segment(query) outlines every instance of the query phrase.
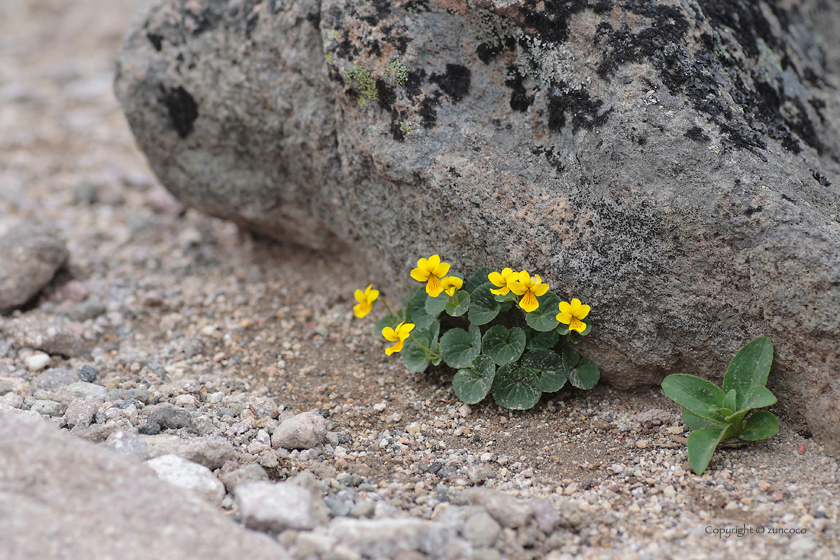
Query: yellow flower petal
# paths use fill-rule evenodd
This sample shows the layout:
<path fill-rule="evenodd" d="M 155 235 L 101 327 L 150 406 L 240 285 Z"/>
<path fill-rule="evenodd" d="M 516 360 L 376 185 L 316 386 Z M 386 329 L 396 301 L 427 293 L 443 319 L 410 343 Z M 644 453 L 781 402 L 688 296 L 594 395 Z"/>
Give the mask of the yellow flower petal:
<path fill-rule="evenodd" d="M 505 278 L 502 274 L 494 271 L 488 275 L 488 279 L 492 284 L 501 288 L 506 287 L 506 283 Z"/>
<path fill-rule="evenodd" d="M 369 314 L 372 309 L 372 305 L 368 303 L 360 303 L 354 306 L 354 313 L 357 318 L 362 318 Z"/>
<path fill-rule="evenodd" d="M 528 290 L 522 299 L 519 303 L 520 307 L 527 312 L 532 312 L 537 309 L 539 305 L 533 291 Z"/>
<path fill-rule="evenodd" d="M 367 303 L 371 304 L 378 298 L 379 294 L 379 290 L 372 290 L 372 285 L 369 285 L 366 289 L 364 293 Z"/>
<path fill-rule="evenodd" d="M 440 278 L 444 277 L 448 272 L 450 268 L 450 264 L 446 263 L 440 263 L 433 269 L 432 273 Z"/>
<path fill-rule="evenodd" d="M 397 327 L 396 331 L 397 335 L 401 340 L 405 340 L 409 335 L 410 331 L 411 331 L 415 328 L 415 324 L 401 322 Z"/>
<path fill-rule="evenodd" d="M 452 276 L 446 277 L 441 280 L 441 285 L 443 289 L 450 297 L 454 295 L 456 290 L 461 288 L 463 285 L 463 280 L 457 277 Z"/>
<path fill-rule="evenodd" d="M 400 340 L 393 346 L 385 349 L 385 353 L 390 356 L 394 353 L 398 353 L 399 352 L 403 349 L 404 341 L 405 340 Z"/>
<path fill-rule="evenodd" d="M 426 282 L 430 276 L 430 272 L 427 270 L 418 266 L 418 268 L 413 269 L 410 274 L 413 279 L 420 282 Z"/>
<path fill-rule="evenodd" d="M 491 289 L 490 292 L 497 295 L 507 295 L 510 291 L 510 287 L 509 289 L 506 285 L 505 287 L 498 289 Z"/>
<path fill-rule="evenodd" d="M 586 324 L 574 317 L 572 317 L 569 326 L 570 330 L 574 330 L 579 332 L 583 332 L 586 328 Z"/>
<path fill-rule="evenodd" d="M 432 297 L 438 297 L 443 290 L 439 278 L 433 274 L 429 276 L 428 282 L 426 286 L 426 290 L 428 294 Z"/>
<path fill-rule="evenodd" d="M 588 305 L 582 305 L 579 310 L 577 315 L 576 315 L 578 319 L 582 320 L 586 318 L 591 310 L 591 307 Z"/>
<path fill-rule="evenodd" d="M 581 305 L 581 303 L 579 299 L 575 298 L 571 300 L 571 311 L 573 315 L 577 315 L 577 312 Z"/>
<path fill-rule="evenodd" d="M 547 284 L 548 283 L 541 283 L 534 287 L 533 291 L 537 297 L 542 296 L 547 292 L 549 288 Z"/>
<path fill-rule="evenodd" d="M 429 271 L 433 273 L 434 269 L 441 263 L 439 255 L 432 255 L 427 261 L 426 267 Z"/>
<path fill-rule="evenodd" d="M 571 315 L 571 305 L 567 302 L 562 300 L 559 304 L 559 310 L 563 313 Z"/>
<path fill-rule="evenodd" d="M 393 342 L 399 340 L 399 337 L 393 328 L 389 327 L 385 327 L 382 332 L 383 337 L 387 340 Z"/>
<path fill-rule="evenodd" d="M 557 313 L 556 318 L 560 323 L 569 324 L 572 319 L 572 314 L 567 311 L 560 311 L 562 312 L 558 314 Z"/>

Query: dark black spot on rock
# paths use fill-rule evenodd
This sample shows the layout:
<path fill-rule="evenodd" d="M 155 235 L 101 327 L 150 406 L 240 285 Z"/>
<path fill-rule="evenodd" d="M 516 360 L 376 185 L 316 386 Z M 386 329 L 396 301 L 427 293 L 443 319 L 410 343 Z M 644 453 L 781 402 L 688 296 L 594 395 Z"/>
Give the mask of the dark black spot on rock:
<path fill-rule="evenodd" d="M 564 42 L 568 39 L 568 23 L 572 16 L 585 10 L 589 7 L 588 2 L 564 0 L 527 0 L 510 6 L 507 10 L 513 11 L 513 21 L 517 22 L 529 34 L 537 35 L 543 40 L 557 43 Z"/>
<path fill-rule="evenodd" d="M 172 125 L 175 130 L 181 138 L 186 138 L 187 135 L 192 132 L 194 122 L 199 116 L 197 104 L 194 99 L 182 86 L 176 88 L 163 93 L 160 100 L 166 107 L 169 113 Z"/>
<path fill-rule="evenodd" d="M 307 14 L 306 18 L 312 25 L 316 30 L 320 30 L 321 15 L 320 11 L 312 12 Z"/>
<path fill-rule="evenodd" d="M 163 36 L 159 34 L 148 32 L 146 35 L 148 39 L 155 49 L 155 50 L 159 52 L 162 50 L 162 46 Z"/>
<path fill-rule="evenodd" d="M 650 25 L 634 34 L 626 22 L 622 24 L 619 30 L 615 30 L 611 24 L 603 22 L 598 25 L 593 41 L 595 45 L 605 44 L 609 50 L 605 54 L 597 70 L 598 75 L 605 79 L 613 75 L 621 65 L 631 62 L 640 62 L 662 52 L 666 45 L 679 45 L 689 28 L 689 23 L 682 12 L 674 7 L 641 2 L 629 4 L 624 8 L 635 14 L 650 18 Z"/>
<path fill-rule="evenodd" d="M 822 88 L 824 85 L 824 81 L 816 74 L 812 68 L 806 67 L 803 72 L 803 76 L 806 81 L 811 85 L 817 88 Z"/>
<path fill-rule="evenodd" d="M 391 26 L 381 26 L 380 30 L 383 34 L 383 41 L 384 41 L 394 46 L 400 55 L 404 55 L 408 45 L 413 39 L 405 34 L 405 29 L 399 29 L 399 32 L 395 32 Z"/>
<path fill-rule="evenodd" d="M 825 117 L 822 111 L 826 108 L 826 103 L 822 100 L 811 97 L 809 97 L 808 102 L 813 108 L 816 113 L 820 119 L 821 123 L 825 123 Z"/>
<path fill-rule="evenodd" d="M 546 159 L 546 161 L 554 167 L 559 174 L 565 171 L 565 166 L 563 163 L 561 158 L 555 153 L 553 148 L 541 146 L 533 146 L 530 150 L 532 154 L 537 156 L 544 155 Z"/>
<path fill-rule="evenodd" d="M 462 65 L 454 64 L 447 64 L 445 73 L 441 75 L 435 73 L 430 76 L 430 81 L 437 84 L 443 92 L 455 102 L 459 101 L 469 94 L 471 78 L 471 73 L 470 69 Z"/>
<path fill-rule="evenodd" d="M 455 167 L 450 167 L 449 166 L 448 171 L 453 177 L 460 178 L 463 176 L 459 173 L 458 172 Z"/>
<path fill-rule="evenodd" d="M 376 79 L 376 87 L 378 99 L 378 103 L 381 108 L 386 111 L 391 111 L 391 109 L 396 100 L 396 94 L 394 88 L 388 85 L 387 83 L 380 79 Z"/>
<path fill-rule="evenodd" d="M 483 63 L 488 64 L 500 54 L 501 50 L 500 46 L 484 42 L 478 45 L 476 49 L 476 54 Z"/>
<path fill-rule="evenodd" d="M 710 137 L 704 133 L 702 129 L 698 126 L 694 126 L 687 131 L 684 136 L 692 140 L 699 142 L 710 142 Z"/>
<path fill-rule="evenodd" d="M 517 66 L 508 66 L 508 76 L 505 85 L 513 90 L 511 95 L 510 104 L 511 109 L 522 112 L 526 111 L 533 102 L 534 95 L 528 96 L 527 91 L 524 85 L 524 77 L 519 72 Z"/>
<path fill-rule="evenodd" d="M 375 26 L 383 19 L 390 15 L 391 9 L 390 0 L 374 0 L 370 3 L 374 11 L 375 12 L 371 15 L 358 18 L 372 26 Z"/>
<path fill-rule="evenodd" d="M 197 36 L 205 32 L 214 30 L 222 20 L 226 3 L 219 0 L 210 0 L 209 6 L 197 13 L 193 12 L 188 9 L 185 12 L 185 17 L 193 20 L 193 35 Z"/>
<path fill-rule="evenodd" d="M 425 69 L 421 69 L 409 72 L 404 86 L 406 94 L 409 98 L 414 98 L 422 94 L 422 86 L 425 81 L 426 77 Z"/>
<path fill-rule="evenodd" d="M 753 214 L 761 212 L 764 208 L 762 206 L 758 206 L 754 208 L 751 208 L 753 207 L 748 208 L 744 211 L 744 215 L 748 217 L 752 216 Z"/>
<path fill-rule="evenodd" d="M 792 203 L 792 204 L 796 205 L 796 201 L 793 199 L 784 194 L 780 194 L 782 199 Z"/>
<path fill-rule="evenodd" d="M 259 19 L 259 14 L 255 13 L 247 20 L 245 34 L 246 38 L 250 39 L 253 31 L 256 27 L 258 23 Z"/>
<path fill-rule="evenodd" d="M 820 172 L 812 169 L 812 177 L 821 185 L 827 187 L 832 184 L 827 178 L 827 177 Z"/>
<path fill-rule="evenodd" d="M 434 108 L 435 105 L 439 105 L 439 98 L 440 92 L 434 92 L 425 98 L 421 103 L 420 107 L 417 111 L 417 113 L 423 120 L 421 124 L 425 129 L 430 129 L 437 125 L 436 111 Z"/>
<path fill-rule="evenodd" d="M 377 39 L 371 40 L 367 47 L 367 50 L 369 54 L 375 57 L 379 57 L 382 55 L 380 42 Z"/>
<path fill-rule="evenodd" d="M 592 99 L 585 89 L 571 90 L 566 93 L 561 93 L 566 89 L 566 84 L 561 82 L 556 88 L 560 93 L 550 94 L 548 105 L 548 126 L 550 131 L 559 132 L 566 124 L 566 113 L 570 113 L 573 133 L 576 133 L 581 127 L 588 130 L 598 126 L 603 126 L 608 120 L 608 115 L 612 112 L 612 108 L 599 114 L 599 111 L 603 104 L 603 100 L 597 99 Z"/>
<path fill-rule="evenodd" d="M 598 0 L 593 6 L 593 11 L 597 14 L 602 14 L 609 11 L 613 8 L 614 4 L 614 0 Z"/>
<path fill-rule="evenodd" d="M 269 5 L 271 13 L 274 14 L 285 10 L 285 0 L 269 0 Z"/>
<path fill-rule="evenodd" d="M 338 42 L 335 51 L 335 55 L 341 58 L 352 62 L 359 53 L 360 51 L 358 47 L 351 42 L 345 33 L 341 41 Z"/>

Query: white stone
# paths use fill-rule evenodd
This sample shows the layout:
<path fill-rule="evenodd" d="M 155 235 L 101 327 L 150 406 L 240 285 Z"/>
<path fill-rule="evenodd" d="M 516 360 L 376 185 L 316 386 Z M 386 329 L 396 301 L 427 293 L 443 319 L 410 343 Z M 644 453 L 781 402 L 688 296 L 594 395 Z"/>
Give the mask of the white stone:
<path fill-rule="evenodd" d="M 302 530 L 312 530 L 317 524 L 311 493 L 305 488 L 289 483 L 248 482 L 237 486 L 235 490 L 236 503 L 244 523 L 248 527 L 256 530 L 281 532 L 287 529 Z"/>
<path fill-rule="evenodd" d="M 43 369 L 51 363 L 51 359 L 49 355 L 42 353 L 37 353 L 25 359 L 25 363 L 29 371 L 39 371 Z"/>
<path fill-rule="evenodd" d="M 146 464 L 156 472 L 159 478 L 175 486 L 189 490 L 217 507 L 221 507 L 221 503 L 225 493 L 224 485 L 219 481 L 207 467 L 186 460 L 176 455 L 168 454 L 146 461 Z"/>
<path fill-rule="evenodd" d="M 191 395 L 185 394 L 184 395 L 180 395 L 175 399 L 175 403 L 173 403 L 177 406 L 187 406 L 196 407 L 196 398 Z"/>

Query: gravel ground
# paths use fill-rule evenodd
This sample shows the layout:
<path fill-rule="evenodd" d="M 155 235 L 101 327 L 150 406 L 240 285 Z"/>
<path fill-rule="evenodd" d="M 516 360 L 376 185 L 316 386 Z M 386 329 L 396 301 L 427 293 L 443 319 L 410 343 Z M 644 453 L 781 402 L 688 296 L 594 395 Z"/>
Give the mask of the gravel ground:
<path fill-rule="evenodd" d="M 336 258 L 256 238 L 232 225 L 182 208 L 156 182 L 136 148 L 111 89 L 113 53 L 138 1 L 5 0 L 0 6 L 0 235 L 14 234 L 30 223 L 46 236 L 56 227 L 70 257 L 35 299 L 0 320 L 0 414 L 27 409 L 60 428 L 147 461 L 163 480 L 189 487 L 250 528 L 271 533 L 298 558 L 389 557 L 398 553 L 386 532 L 432 542 L 428 527 L 454 526 L 459 534 L 451 548 L 479 558 L 836 558 L 840 553 L 837 461 L 785 425 L 772 440 L 718 451 L 702 478 L 688 470 L 678 409 L 658 391 L 631 395 L 600 386 L 591 392 L 567 391 L 544 397 L 534 410 L 511 413 L 486 402 L 472 407 L 460 404 L 450 389 L 451 373 L 442 369 L 415 376 L 383 353 L 387 342 L 373 334 L 374 314 L 361 321 L 352 316 L 352 291 L 374 281 Z M 379 545 L 361 546 L 349 519 L 379 519 Z M 292 485 L 311 491 L 311 512 L 276 511 L 272 504 L 304 501 Z M 403 558 L 438 558 L 441 553 L 418 545 Z M 436 521 L 418 525 L 412 518 Z"/>

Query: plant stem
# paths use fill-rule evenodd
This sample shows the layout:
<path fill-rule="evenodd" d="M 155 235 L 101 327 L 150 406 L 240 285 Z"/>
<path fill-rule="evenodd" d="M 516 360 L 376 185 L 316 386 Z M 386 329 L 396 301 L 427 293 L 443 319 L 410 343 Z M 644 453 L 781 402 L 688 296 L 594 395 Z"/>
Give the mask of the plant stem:
<path fill-rule="evenodd" d="M 396 316 L 392 311 L 388 305 L 384 297 L 382 298 L 383 306 L 384 304 L 386 308 L 392 318 L 392 319 L 396 319 Z"/>
<path fill-rule="evenodd" d="M 415 343 L 425 351 L 427 358 L 434 357 L 439 357 L 439 355 L 435 353 L 430 350 L 419 341 L 413 334 L 409 333 L 409 335 Z"/>

